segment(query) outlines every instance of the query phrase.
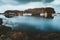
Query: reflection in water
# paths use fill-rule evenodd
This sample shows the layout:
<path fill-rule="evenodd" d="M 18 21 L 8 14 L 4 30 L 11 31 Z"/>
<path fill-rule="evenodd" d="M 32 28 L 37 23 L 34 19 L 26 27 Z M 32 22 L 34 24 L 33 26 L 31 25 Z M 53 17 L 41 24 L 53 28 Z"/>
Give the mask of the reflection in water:
<path fill-rule="evenodd" d="M 37 17 L 33 17 L 21 16 L 20 17 L 18 16 L 19 17 L 9 18 L 9 19 L 4 21 L 4 25 L 9 26 L 13 27 L 11 28 L 18 30 L 16 29 L 20 30 L 20 29 L 25 31 L 26 30 L 30 30 L 30 28 L 41 29 L 39 30 L 46 31 L 59 30 L 60 30 L 60 17 L 59 16 L 55 17 L 52 19 L 43 18 Z"/>

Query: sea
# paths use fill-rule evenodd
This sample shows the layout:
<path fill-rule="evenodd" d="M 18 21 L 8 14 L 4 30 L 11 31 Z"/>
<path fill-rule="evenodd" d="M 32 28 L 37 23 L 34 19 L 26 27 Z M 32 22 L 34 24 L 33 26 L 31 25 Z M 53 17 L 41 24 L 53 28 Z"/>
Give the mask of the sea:
<path fill-rule="evenodd" d="M 45 18 L 41 17 L 29 16 L 17 16 L 10 18 L 6 18 L 6 17 L 1 15 L 0 19 L 1 17 L 3 20 L 3 25 L 8 26 L 6 27 L 11 27 L 13 29 L 11 30 L 20 31 L 31 31 L 36 30 L 34 31 L 39 30 L 41 32 L 49 32 L 53 31 L 51 32 L 57 31 L 55 32 L 60 32 L 60 16 L 54 16 L 54 18 Z"/>

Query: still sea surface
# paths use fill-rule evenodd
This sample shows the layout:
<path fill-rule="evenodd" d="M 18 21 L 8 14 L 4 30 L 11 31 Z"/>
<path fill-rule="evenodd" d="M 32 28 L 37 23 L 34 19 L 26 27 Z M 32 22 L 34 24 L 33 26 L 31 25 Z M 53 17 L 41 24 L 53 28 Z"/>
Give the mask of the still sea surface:
<path fill-rule="evenodd" d="M 20 30 L 20 29 L 24 31 L 27 30 L 32 30 L 37 29 L 38 31 L 38 29 L 42 31 L 60 31 L 60 16 L 55 16 L 55 17 L 51 19 L 47 18 L 36 17 L 26 16 L 15 16 L 17 17 L 9 18 L 3 18 L 3 23 L 4 21 L 3 25 L 11 27 L 14 31 L 14 29 L 19 30 Z"/>

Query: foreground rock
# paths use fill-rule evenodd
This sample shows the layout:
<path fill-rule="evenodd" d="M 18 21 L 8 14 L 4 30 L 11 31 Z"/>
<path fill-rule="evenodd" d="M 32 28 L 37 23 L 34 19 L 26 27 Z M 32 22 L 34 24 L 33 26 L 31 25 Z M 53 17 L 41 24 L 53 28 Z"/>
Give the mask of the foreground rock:
<path fill-rule="evenodd" d="M 4 39 L 5 40 L 60 40 L 60 32 L 51 32 L 43 33 L 39 33 L 35 35 L 33 34 L 29 34 L 28 36 L 28 33 L 22 32 L 10 32 L 12 33 L 8 34 L 10 36 L 7 37 L 6 35 L 4 36 L 3 35 L 1 36 L 0 37 L 1 40 L 3 40 L 4 37 Z"/>

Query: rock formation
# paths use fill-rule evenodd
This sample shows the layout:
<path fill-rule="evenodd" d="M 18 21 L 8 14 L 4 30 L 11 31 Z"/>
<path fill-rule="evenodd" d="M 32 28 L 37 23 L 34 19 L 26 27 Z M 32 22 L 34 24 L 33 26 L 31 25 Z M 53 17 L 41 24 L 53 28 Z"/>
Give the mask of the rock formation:
<path fill-rule="evenodd" d="M 17 16 L 21 15 L 20 16 L 22 15 L 22 17 L 24 13 L 28 13 L 26 14 L 31 13 L 33 17 L 34 16 L 40 16 L 41 13 L 45 15 L 42 17 L 52 18 L 52 14 L 56 13 L 55 12 L 55 10 L 54 9 L 50 7 L 45 7 L 47 8 L 38 8 L 28 9 L 24 11 L 14 10 L 8 10 L 4 12 L 6 17 L 11 18 L 9 17 Z M 46 15 L 44 14 L 47 13 Z"/>
<path fill-rule="evenodd" d="M 8 10 L 4 12 L 6 17 L 9 18 L 16 16 L 20 15 L 18 14 L 23 14 L 23 11 L 15 10 Z"/>
<path fill-rule="evenodd" d="M 55 10 L 54 9 L 50 7 L 45 7 L 47 8 L 39 8 L 29 9 L 25 10 L 25 13 L 32 13 L 32 16 L 40 16 L 40 13 L 45 13 L 45 12 L 49 14 L 47 14 L 48 16 L 47 15 L 48 18 L 53 16 L 51 15 L 55 13 Z"/>

